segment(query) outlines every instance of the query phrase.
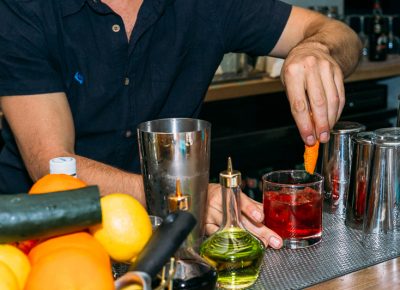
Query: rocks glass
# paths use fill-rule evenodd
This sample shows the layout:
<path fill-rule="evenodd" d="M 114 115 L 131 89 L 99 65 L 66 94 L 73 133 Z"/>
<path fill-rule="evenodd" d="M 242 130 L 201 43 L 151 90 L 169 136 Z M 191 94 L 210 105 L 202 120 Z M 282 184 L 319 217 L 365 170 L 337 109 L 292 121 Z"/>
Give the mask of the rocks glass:
<path fill-rule="evenodd" d="M 313 245 L 321 241 L 322 233 L 322 227 L 323 177 L 316 173 L 311 175 L 302 170 L 284 170 L 267 173 L 263 177 L 263 198 L 265 218 L 265 225 L 283 238 L 283 243 L 284 247 L 291 249 L 301 248 Z"/>

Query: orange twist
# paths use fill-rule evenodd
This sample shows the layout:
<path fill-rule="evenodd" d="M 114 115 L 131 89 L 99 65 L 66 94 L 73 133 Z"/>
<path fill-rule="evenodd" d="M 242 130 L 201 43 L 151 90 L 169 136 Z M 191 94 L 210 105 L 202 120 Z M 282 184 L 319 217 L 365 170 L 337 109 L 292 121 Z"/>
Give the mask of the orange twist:
<path fill-rule="evenodd" d="M 304 159 L 304 163 L 305 169 L 309 174 L 313 174 L 315 170 L 316 164 L 318 159 L 319 147 L 319 141 L 317 140 L 315 144 L 312 146 L 305 145 Z"/>

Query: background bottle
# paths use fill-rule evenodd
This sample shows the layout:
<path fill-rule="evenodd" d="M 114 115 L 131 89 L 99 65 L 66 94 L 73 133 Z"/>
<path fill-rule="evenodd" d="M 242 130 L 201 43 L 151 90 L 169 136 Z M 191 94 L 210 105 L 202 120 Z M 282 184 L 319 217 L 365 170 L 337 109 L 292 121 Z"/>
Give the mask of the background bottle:
<path fill-rule="evenodd" d="M 386 60 L 387 56 L 387 50 L 388 36 L 386 24 L 383 15 L 381 7 L 379 0 L 376 0 L 374 4 L 372 19 L 370 20 L 369 39 L 369 61 L 381 61 Z"/>
<path fill-rule="evenodd" d="M 51 159 L 49 163 L 50 165 L 50 174 L 65 174 L 77 177 L 76 162 L 75 158 L 71 157 L 58 157 Z"/>

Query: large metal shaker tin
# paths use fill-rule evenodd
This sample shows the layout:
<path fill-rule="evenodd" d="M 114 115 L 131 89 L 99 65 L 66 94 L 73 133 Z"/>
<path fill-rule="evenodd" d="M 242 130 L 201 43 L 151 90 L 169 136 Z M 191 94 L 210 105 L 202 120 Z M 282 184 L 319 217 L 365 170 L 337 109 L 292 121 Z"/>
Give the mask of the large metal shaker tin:
<path fill-rule="evenodd" d="M 325 198 L 328 204 L 328 208 L 331 213 L 336 213 L 341 215 L 345 215 L 345 208 L 349 186 L 351 165 L 353 146 L 351 138 L 354 134 L 365 130 L 365 126 L 357 122 L 343 121 L 338 121 L 331 131 L 331 137 L 328 143 L 323 144 L 322 173 L 325 179 Z"/>
<path fill-rule="evenodd" d="M 138 135 L 139 147 L 146 200 L 149 213 L 164 218 L 168 213 L 168 196 L 176 192 L 176 180 L 180 180 L 182 192 L 190 196 L 191 204 L 189 211 L 194 215 L 198 222 L 188 239 L 190 246 L 194 246 L 203 235 L 207 205 L 207 192 L 209 180 L 211 125 L 208 121 L 186 118 L 170 118 L 150 121 L 139 124 L 137 131 Z"/>
<path fill-rule="evenodd" d="M 387 233 L 399 228 L 399 205 L 399 201 L 400 163 L 400 128 L 395 127 L 393 128 L 384 128 L 376 130 L 373 140 L 374 148 L 373 168 L 370 186 L 370 191 L 367 202 L 366 211 L 363 224 L 363 234 L 380 233 Z"/>

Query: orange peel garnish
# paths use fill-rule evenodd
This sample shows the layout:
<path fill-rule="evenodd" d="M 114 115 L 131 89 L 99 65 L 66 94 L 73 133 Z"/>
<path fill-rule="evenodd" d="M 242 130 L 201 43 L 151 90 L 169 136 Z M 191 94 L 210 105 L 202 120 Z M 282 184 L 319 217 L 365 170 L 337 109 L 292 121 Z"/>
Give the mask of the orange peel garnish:
<path fill-rule="evenodd" d="M 309 174 L 313 174 L 314 173 L 318 158 L 319 148 L 319 141 L 315 141 L 317 142 L 315 144 L 311 146 L 305 145 L 304 160 L 304 165 L 305 169 Z"/>

